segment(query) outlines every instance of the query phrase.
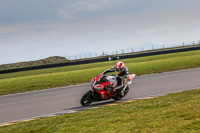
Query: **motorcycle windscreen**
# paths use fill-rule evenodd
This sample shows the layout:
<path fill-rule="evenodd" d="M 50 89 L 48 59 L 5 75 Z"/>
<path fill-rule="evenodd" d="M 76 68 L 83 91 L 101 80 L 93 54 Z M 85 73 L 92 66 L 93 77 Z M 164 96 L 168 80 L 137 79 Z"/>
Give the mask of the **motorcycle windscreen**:
<path fill-rule="evenodd" d="M 103 76 L 102 76 L 97 80 L 95 84 L 100 84 L 101 83 L 108 82 L 109 81 L 104 74 Z"/>

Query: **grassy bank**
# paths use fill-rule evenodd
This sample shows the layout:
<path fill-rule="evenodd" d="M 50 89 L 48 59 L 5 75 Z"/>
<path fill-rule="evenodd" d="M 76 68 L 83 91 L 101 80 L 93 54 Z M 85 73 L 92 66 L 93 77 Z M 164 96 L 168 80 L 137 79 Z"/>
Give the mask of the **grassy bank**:
<path fill-rule="evenodd" d="M 107 133 L 114 132 L 112 133 L 119 132 L 156 132 L 154 133 L 177 132 L 186 133 L 190 132 L 199 133 L 200 131 L 200 88 L 195 90 L 185 91 L 180 93 L 170 94 L 160 97 L 143 100 L 139 100 L 133 101 L 111 106 L 103 107 L 98 108 L 100 109 L 95 109 L 82 111 L 71 114 L 66 114 L 54 117 L 40 119 L 32 121 L 15 124 L 13 125 L 0 127 L 0 132 L 7 132 L 11 133 L 13 132 L 18 133 L 25 132 L 29 133 L 32 132 L 42 132 L 40 133 L 49 132 L 63 133 L 70 132 L 109 132 Z"/>
<path fill-rule="evenodd" d="M 73 84 L 78 84 L 83 83 L 90 82 L 91 78 L 109 68 L 113 66 L 117 61 L 113 61 L 109 62 L 95 63 L 90 64 L 71 66 L 56 68 L 37 70 L 22 72 L 6 74 L 0 74 L 0 95 L 22 92 L 37 90 L 55 87 L 72 85 Z M 138 76 L 139 75 L 147 74 L 164 72 L 190 68 L 200 67 L 200 51 L 192 51 L 190 52 L 186 52 L 170 54 L 153 56 L 137 58 L 127 59 L 123 60 L 128 68 L 130 73 L 134 73 Z"/>
<path fill-rule="evenodd" d="M 116 62 L 117 61 L 111 61 L 109 62 L 91 63 L 92 64 L 77 65 L 62 67 L 53 68 L 45 69 L 35 70 L 20 72 L 10 73 L 4 74 L 0 74 L 0 79 L 3 79 L 17 77 L 27 76 L 36 75 L 52 73 L 63 72 L 73 71 L 87 69 L 101 67 L 105 66 L 109 67 L 113 66 Z M 169 54 L 162 55 L 152 56 L 136 58 L 127 59 L 121 60 L 124 61 L 126 63 L 135 63 L 151 61 L 166 59 L 180 57 L 191 56 L 195 55 L 199 55 L 200 54 L 200 50 L 196 51 L 185 52 Z"/>

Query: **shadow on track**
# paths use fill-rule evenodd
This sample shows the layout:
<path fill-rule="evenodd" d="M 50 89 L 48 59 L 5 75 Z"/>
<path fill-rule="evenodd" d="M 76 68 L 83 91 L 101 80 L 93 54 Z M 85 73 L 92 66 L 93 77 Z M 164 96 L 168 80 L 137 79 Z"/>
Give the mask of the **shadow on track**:
<path fill-rule="evenodd" d="M 115 103 L 117 103 L 117 101 L 111 100 L 108 101 L 104 102 L 106 101 L 99 102 L 95 102 L 92 104 L 88 106 L 80 106 L 66 109 L 63 110 L 70 110 L 79 111 L 83 110 L 90 109 L 97 107 L 100 107 L 104 105 Z"/>

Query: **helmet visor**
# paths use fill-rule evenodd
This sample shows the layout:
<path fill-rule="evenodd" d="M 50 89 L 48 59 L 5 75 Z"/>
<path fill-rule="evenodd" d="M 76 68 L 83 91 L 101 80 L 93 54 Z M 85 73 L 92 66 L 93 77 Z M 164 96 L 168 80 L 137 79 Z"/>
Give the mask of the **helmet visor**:
<path fill-rule="evenodd" d="M 118 72 L 121 71 L 121 68 L 116 68 L 117 73 Z"/>

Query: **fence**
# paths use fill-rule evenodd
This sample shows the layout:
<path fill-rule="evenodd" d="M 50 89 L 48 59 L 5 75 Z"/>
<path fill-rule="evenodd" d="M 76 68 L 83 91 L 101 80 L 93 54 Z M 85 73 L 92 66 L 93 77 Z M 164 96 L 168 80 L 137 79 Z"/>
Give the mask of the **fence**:
<path fill-rule="evenodd" d="M 114 51 L 112 51 L 108 52 L 104 51 L 100 53 L 87 53 L 79 54 L 71 56 L 70 56 L 65 57 L 69 60 L 73 61 L 79 59 L 86 59 L 99 57 L 106 56 L 115 56 L 121 54 L 130 54 L 136 52 L 146 51 L 151 50 L 156 50 L 161 49 L 172 48 L 170 49 L 174 48 L 186 46 L 194 46 L 200 44 L 200 40 L 196 41 L 186 42 L 174 44 L 164 44 L 158 45 L 149 43 L 145 45 L 143 45 L 133 48 L 122 49 Z"/>
<path fill-rule="evenodd" d="M 164 54 L 180 52 L 191 51 L 196 50 L 200 50 L 200 46 L 198 44 L 197 46 L 193 46 L 181 48 L 170 49 L 166 50 L 161 50 L 146 52 L 134 53 L 134 52 L 129 54 L 119 55 L 114 55 L 110 56 L 110 55 L 100 57 L 92 59 L 83 60 L 75 61 L 65 62 L 67 63 L 52 64 L 39 66 L 35 66 L 23 68 L 19 68 L 6 70 L 0 70 L 0 74 L 7 73 L 17 72 L 22 71 L 32 70 L 48 68 L 58 67 L 65 66 L 75 65 L 84 64 L 100 62 L 109 61 L 117 60 L 121 59 L 134 58 L 148 56 Z"/>

